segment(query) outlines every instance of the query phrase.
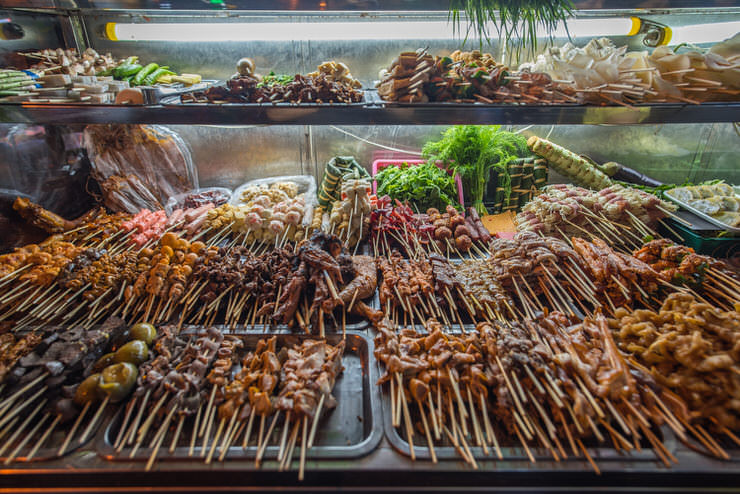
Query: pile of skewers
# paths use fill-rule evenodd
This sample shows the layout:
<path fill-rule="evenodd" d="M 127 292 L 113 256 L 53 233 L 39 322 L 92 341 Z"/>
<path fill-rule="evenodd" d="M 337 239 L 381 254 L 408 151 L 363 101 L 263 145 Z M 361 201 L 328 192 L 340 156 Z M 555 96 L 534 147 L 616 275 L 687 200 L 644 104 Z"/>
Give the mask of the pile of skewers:
<path fill-rule="evenodd" d="M 426 444 L 431 461 L 437 463 L 437 448 L 450 445 L 468 463 L 477 469 L 477 460 L 493 454 L 503 460 L 502 446 L 520 445 L 532 463 L 536 461 L 532 448 L 539 447 L 557 462 L 572 456 L 585 458 L 598 474 L 599 468 L 587 446 L 601 446 L 610 442 L 617 451 L 631 452 L 650 445 L 655 455 L 668 467 L 677 460 L 660 440 L 659 426 L 666 425 L 685 443 L 694 438 L 704 445 L 703 452 L 722 457 L 723 450 L 707 446 L 705 437 L 689 424 L 690 416 L 684 401 L 623 356 L 618 350 L 605 319 L 599 316 L 572 327 L 565 315 L 555 312 L 546 317 L 514 323 L 492 322 L 479 323 L 475 332 L 457 335 L 444 332 L 441 325 L 433 320 L 426 321 L 425 330 L 398 329 L 386 319 L 376 326 L 375 356 L 386 368 L 380 380 L 389 396 L 392 424 L 401 430 L 407 441 L 411 458 L 416 459 L 415 443 Z M 422 440 L 416 439 L 418 431 L 422 431 Z"/>
<path fill-rule="evenodd" d="M 223 462 L 232 447 L 253 448 L 256 467 L 260 466 L 276 431 L 281 430 L 277 459 L 282 470 L 290 467 L 300 431 L 301 435 L 299 479 L 303 478 L 307 450 L 312 447 L 318 425 L 323 413 L 335 407 L 337 403 L 331 393 L 342 369 L 343 341 L 333 346 L 322 340 L 305 339 L 295 344 L 285 343 L 279 350 L 276 336 L 260 340 L 248 350 L 244 338 L 231 334 L 223 334 L 214 328 L 195 334 L 178 334 L 174 327 L 164 327 L 154 346 L 155 356 L 143 365 L 133 396 L 112 432 L 116 451 L 134 458 L 139 450 L 148 446 L 147 470 L 151 468 L 164 444 L 172 454 L 179 448 L 187 452 L 187 457 L 200 456 L 208 465 L 215 459 Z"/>
<path fill-rule="evenodd" d="M 452 206 L 448 206 L 443 214 L 435 208 L 430 208 L 424 213 L 413 211 L 410 206 L 396 201 L 395 206 L 388 196 L 378 198 L 376 209 L 370 215 L 370 238 L 375 254 L 388 254 L 394 249 L 398 249 L 411 257 L 417 251 L 463 257 L 463 253 L 477 254 L 483 257 L 489 254 L 487 244 L 492 238 L 473 208 L 468 208 L 466 216 L 462 214 Z"/>
<path fill-rule="evenodd" d="M 599 238 L 628 251 L 641 245 L 645 237 L 659 237 L 654 228 L 659 224 L 666 225 L 662 218 L 673 215 L 675 207 L 650 194 L 616 184 L 599 191 L 590 191 L 583 188 L 565 184 L 545 186 L 542 193 L 529 202 L 517 216 L 517 227 L 519 231 L 527 231 L 564 238 L 578 236 L 590 239 Z"/>
<path fill-rule="evenodd" d="M 740 283 L 729 266 L 708 256 L 686 255 L 690 252 L 680 246 L 673 248 L 674 256 L 682 248 L 686 257 L 683 269 L 687 276 L 690 268 L 694 270 L 694 283 L 684 286 L 677 282 L 672 270 L 661 271 L 653 268 L 666 264 L 668 260 L 645 262 L 652 250 L 668 241 L 656 241 L 631 255 L 616 251 L 596 237 L 592 243 L 577 237 L 564 241 L 556 238 L 539 236 L 531 232 L 519 232 L 511 239 L 496 238 L 490 242 L 490 257 L 482 259 L 468 259 L 452 264 L 447 258 L 435 253 L 429 254 L 421 248 L 413 251 L 411 258 L 404 258 L 399 251 L 393 250 L 389 256 L 375 258 L 380 275 L 379 292 L 381 308 L 390 320 L 407 324 L 421 323 L 432 316 L 449 327 L 487 321 L 535 318 L 540 314 L 556 311 L 566 314 L 575 321 L 600 310 L 613 314 L 617 307 L 659 308 L 663 296 L 676 292 L 693 293 L 702 300 L 711 299 L 718 307 L 728 310 L 740 301 Z"/>
<path fill-rule="evenodd" d="M 740 429 L 740 410 L 738 403 L 740 388 L 737 377 L 740 372 L 740 358 L 737 348 L 740 337 L 740 314 L 734 311 L 724 312 L 698 300 L 689 294 L 675 293 L 667 297 L 659 311 L 629 311 L 619 308 L 614 319 L 610 319 L 609 323 L 619 348 L 632 358 L 643 372 L 651 374 L 656 381 L 670 389 L 684 400 L 691 412 L 696 430 L 705 437 L 705 447 L 716 450 L 716 456 L 728 458 L 711 435 L 707 434 L 703 427 L 707 427 L 718 435 L 725 434 L 738 445 L 740 441 L 732 432 Z"/>
<path fill-rule="evenodd" d="M 649 265 L 666 281 L 681 286 L 686 286 L 712 301 L 718 307 L 728 310 L 733 308 L 738 309 L 737 303 L 740 299 L 740 275 L 723 261 L 704 255 L 696 254 L 692 248 L 676 244 L 667 239 L 657 239 L 649 242 L 633 252 L 635 258 Z"/>
<path fill-rule="evenodd" d="M 576 102 L 575 94 L 569 84 L 562 85 L 545 73 L 528 71 L 512 72 L 506 66 L 495 62 L 491 55 L 477 50 L 469 52 L 454 51 L 450 56 L 439 57 L 430 55 L 426 49 L 420 49 L 415 52 L 403 52 L 394 60 L 389 68 L 381 70 L 377 93 L 385 100 L 406 103 L 418 103 L 451 101 L 461 103 L 561 104 Z"/>
<path fill-rule="evenodd" d="M 584 47 L 580 48 L 569 42 L 561 47 L 550 47 L 533 62 L 520 65 L 520 69 L 543 72 L 569 87 L 579 102 L 595 104 L 616 104 L 628 106 L 635 103 L 654 102 L 683 102 L 697 104 L 704 101 L 734 100 L 740 93 L 740 71 L 735 63 L 740 55 L 734 38 L 714 45 L 708 52 L 691 51 L 680 53 L 667 46 L 659 46 L 650 53 L 646 51 L 627 52 L 627 46 L 616 47 L 609 38 L 591 39 Z"/>
<path fill-rule="evenodd" d="M 715 451 L 716 456 L 729 459 L 716 442 L 703 428 L 707 427 L 718 434 L 725 434 L 739 445 L 740 441 L 732 432 L 740 429 L 740 378 L 740 355 L 737 350 L 740 339 L 740 314 L 735 311 L 722 311 L 698 300 L 690 294 L 674 293 L 667 297 L 658 311 L 630 311 L 620 308 L 608 323 L 614 334 L 614 339 L 621 350 L 631 357 L 643 372 L 648 373 L 660 384 L 670 389 L 684 400 L 692 414 L 695 430 L 706 439 L 704 443 L 707 448 Z"/>
<path fill-rule="evenodd" d="M 118 315 L 129 321 L 148 321 L 160 323 L 179 315 L 179 324 L 223 321 L 227 324 L 288 324 L 324 334 L 325 315 L 345 329 L 347 312 L 374 319 L 379 315 L 363 301 L 373 296 L 377 284 L 373 259 L 343 253 L 342 242 L 336 237 L 317 231 L 308 242 L 288 248 L 282 238 L 278 247 L 255 239 L 247 246 L 244 233 L 228 239 L 234 222 L 226 222 L 210 202 L 195 208 L 177 209 L 168 217 L 161 211 L 142 210 L 135 216 L 119 213 L 112 215 L 97 211 L 83 222 L 72 222 L 73 228 L 38 245 L 30 245 L 0 257 L 0 320 L 14 325 L 16 330 L 36 324 L 71 324 L 90 328 L 108 315 Z M 30 218 L 43 218 L 43 224 L 58 225 L 60 220 L 47 219 L 46 211 L 33 205 L 22 208 Z M 220 230 L 204 226 L 219 221 Z M 192 225 L 201 225 L 201 230 L 192 230 Z M 341 306 L 341 315 L 334 310 Z"/>
<path fill-rule="evenodd" d="M 363 92 L 359 89 L 361 85 L 351 74 L 348 67 L 343 63 L 325 62 L 318 66 L 316 71 L 304 75 L 298 74 L 294 76 L 277 76 L 272 73 L 264 77 L 254 73 L 255 65 L 251 59 L 243 58 L 237 64 L 237 74 L 225 81 L 225 85 L 211 86 L 206 91 L 189 93 L 182 96 L 182 102 L 233 103 L 263 103 L 267 104 L 286 103 L 296 104 L 307 103 L 312 104 L 357 103 L 363 100 Z"/>
<path fill-rule="evenodd" d="M 129 328 L 120 319 L 112 317 L 95 329 L 53 327 L 20 334 L 3 336 L 2 359 L 0 418 L 0 455 L 4 455 L 6 465 L 17 459 L 29 461 L 38 455 L 45 457 L 61 456 L 75 449 L 92 437 L 105 416 L 106 409 L 127 398 L 135 383 L 139 365 L 148 358 L 148 347 L 156 333 L 152 326 L 139 325 Z"/>

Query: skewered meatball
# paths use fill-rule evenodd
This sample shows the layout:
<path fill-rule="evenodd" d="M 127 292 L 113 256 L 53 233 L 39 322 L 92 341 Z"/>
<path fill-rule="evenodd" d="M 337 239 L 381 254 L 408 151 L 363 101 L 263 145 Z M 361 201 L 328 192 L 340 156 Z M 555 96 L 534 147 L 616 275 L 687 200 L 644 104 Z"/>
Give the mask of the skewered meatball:
<path fill-rule="evenodd" d="M 470 233 L 468 229 L 465 224 L 461 224 L 456 227 L 454 231 L 454 235 L 456 238 L 464 235 L 465 236 L 470 236 Z"/>
<path fill-rule="evenodd" d="M 455 242 L 457 249 L 463 252 L 467 252 L 472 245 L 472 241 L 470 237 L 466 235 L 462 235 L 455 238 Z"/>
<path fill-rule="evenodd" d="M 454 214 L 456 215 L 451 215 L 450 220 L 450 227 L 454 229 L 460 225 L 464 225 L 465 221 L 463 216 L 459 214 Z"/>
<path fill-rule="evenodd" d="M 448 228 L 445 226 L 441 226 L 436 229 L 434 235 L 436 240 L 442 240 L 451 238 L 453 236 L 453 232 Z"/>

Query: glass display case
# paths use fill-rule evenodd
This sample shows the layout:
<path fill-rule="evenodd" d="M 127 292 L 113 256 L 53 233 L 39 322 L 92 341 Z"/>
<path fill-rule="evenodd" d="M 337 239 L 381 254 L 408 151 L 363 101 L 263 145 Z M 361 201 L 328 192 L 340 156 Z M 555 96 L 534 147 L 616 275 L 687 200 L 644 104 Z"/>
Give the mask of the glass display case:
<path fill-rule="evenodd" d="M 66 218 L 78 217 L 95 204 L 98 192 L 90 183 L 85 128 L 90 125 L 160 125 L 173 132 L 189 152 L 199 187 L 236 187 L 249 181 L 268 177 L 308 175 L 320 184 L 327 164 L 334 156 L 352 156 L 369 172 L 373 161 L 384 157 L 419 158 L 423 144 L 455 124 L 497 125 L 525 136 L 542 136 L 599 163 L 616 161 L 663 183 L 678 184 L 718 179 L 740 185 L 738 114 L 740 101 L 615 103 L 611 104 L 489 104 L 478 102 L 390 102 L 378 96 L 379 73 L 400 53 L 425 48 L 432 54 L 448 54 L 462 45 L 449 20 L 446 1 L 389 0 L 143 1 L 0 0 L 0 25 L 18 25 L 0 43 L 2 66 L 17 66 L 20 51 L 63 48 L 92 49 L 120 59 L 133 55 L 165 65 L 180 73 L 199 73 L 206 83 L 232 78 L 239 58 L 251 57 L 259 73 L 307 74 L 327 59 L 345 63 L 362 85 L 360 103 L 188 103 L 168 89 L 144 90 L 143 105 L 0 101 L 0 187 L 5 195 L 21 194 Z M 261 469 L 255 466 L 255 451 L 236 448 L 222 461 L 204 462 L 207 451 L 192 453 L 187 447 L 144 444 L 140 451 L 116 448 L 117 432 L 126 410 L 103 410 L 88 440 L 61 457 L 51 447 L 30 461 L 8 461 L 1 471 L 4 489 L 176 490 L 257 489 L 310 490 L 344 488 L 360 490 L 585 490 L 646 490 L 697 491 L 736 487 L 740 479 L 738 443 L 722 443 L 729 457 L 721 460 L 692 451 L 666 424 L 656 429 L 666 449 L 667 466 L 644 439 L 638 451 L 624 452 L 610 442 L 586 444 L 587 456 L 572 455 L 566 444 L 555 457 L 544 447 L 523 448 L 514 442 L 502 444 L 502 458 L 474 447 L 475 468 L 461 460 L 453 445 L 439 448 L 435 463 L 418 444 L 412 461 L 406 440 L 391 423 L 392 402 L 376 383 L 382 370 L 373 353 L 376 332 L 367 322 L 350 320 L 345 341 L 344 376 L 335 393 L 340 406 L 319 427 L 318 445 L 307 452 L 304 480 L 297 481 L 297 455 L 290 470 L 279 471 L 278 446 L 268 446 Z M 583 1 L 576 0 L 569 40 L 578 47 L 602 35 L 631 50 L 652 50 L 661 38 L 706 47 L 740 32 L 740 6 L 730 1 Z M 479 47 L 512 67 L 521 61 L 496 39 Z M 3 253 L 24 243 L 26 237 L 10 235 L 4 240 Z M 163 448 L 151 470 L 146 466 L 154 446 Z M 569 37 L 558 31 L 553 34 L 552 44 L 562 46 Z M 19 422 L 7 420 L 6 409 L 0 417 L 0 429 Z M 550 171 L 549 184 L 570 181 Z M 530 60 L 547 50 L 541 42 L 537 53 L 519 56 Z M 478 48 L 478 40 L 467 40 L 466 49 Z M 255 342 L 262 332 L 244 330 Z M 290 331 L 277 330 L 281 342 Z M 341 334 L 328 338 L 337 345 Z"/>

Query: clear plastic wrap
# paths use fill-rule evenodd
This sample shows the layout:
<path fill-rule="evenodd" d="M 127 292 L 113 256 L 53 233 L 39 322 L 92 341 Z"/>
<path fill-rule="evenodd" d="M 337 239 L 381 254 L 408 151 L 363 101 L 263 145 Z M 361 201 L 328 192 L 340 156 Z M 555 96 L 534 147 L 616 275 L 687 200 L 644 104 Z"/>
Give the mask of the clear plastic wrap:
<path fill-rule="evenodd" d="M 103 203 L 113 211 L 123 211 L 135 213 L 144 208 L 153 210 L 162 209 L 170 197 L 198 188 L 197 172 L 193 164 L 190 151 L 183 140 L 174 132 L 164 127 L 147 125 L 90 125 L 84 131 L 84 144 L 92 165 L 92 176 L 99 182 L 103 195 Z"/>
<path fill-rule="evenodd" d="M 0 183 L 3 187 L 23 193 L 32 201 L 53 212 L 69 219 L 79 217 L 97 205 L 94 197 L 98 192 L 96 185 L 90 178 L 90 163 L 82 144 L 82 131 L 73 127 L 57 125 L 30 125 L 21 124 L 0 126 L 0 160 L 5 166 L 0 167 Z"/>
<path fill-rule="evenodd" d="M 207 202 L 211 202 L 217 207 L 225 203 L 229 203 L 232 197 L 232 190 L 224 187 L 207 187 L 192 190 L 170 197 L 166 204 L 164 209 L 168 216 L 171 215 L 173 210 L 180 209 L 200 207 Z M 216 200 L 209 200 L 209 198 Z"/>
<path fill-rule="evenodd" d="M 313 176 L 303 175 L 298 175 L 294 176 L 279 176 L 253 180 L 245 183 L 235 189 L 232 195 L 230 203 L 235 206 L 245 204 L 242 196 L 244 192 L 248 187 L 264 185 L 268 187 L 275 183 L 286 182 L 290 182 L 296 184 L 298 188 L 297 193 L 304 194 L 305 204 L 305 208 L 302 223 L 302 227 L 308 227 L 312 220 L 314 208 L 318 203 L 316 194 L 317 188 L 316 182 Z"/>
<path fill-rule="evenodd" d="M 0 254 L 11 251 L 15 247 L 43 241 L 49 234 L 25 221 L 13 208 L 13 203 L 17 197 L 21 197 L 31 199 L 29 195 L 16 190 L 4 189 L 0 189 L 0 231 L 2 231 L 2 240 L 0 243 Z"/>

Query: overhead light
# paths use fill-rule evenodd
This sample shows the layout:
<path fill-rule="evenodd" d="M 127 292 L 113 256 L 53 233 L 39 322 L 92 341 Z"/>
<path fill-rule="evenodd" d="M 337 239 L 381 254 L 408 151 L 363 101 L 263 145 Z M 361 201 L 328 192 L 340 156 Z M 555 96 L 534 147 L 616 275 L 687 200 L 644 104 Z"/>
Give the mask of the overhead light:
<path fill-rule="evenodd" d="M 666 39 L 663 44 L 670 45 L 678 45 L 684 43 L 695 44 L 712 43 L 722 41 L 732 37 L 740 31 L 740 22 L 727 22 L 691 25 L 673 28 L 669 30 L 666 35 Z"/>
<path fill-rule="evenodd" d="M 310 22 L 294 23 L 290 22 L 218 23 L 106 23 L 105 30 L 107 38 L 114 41 L 168 41 L 217 42 L 240 41 L 284 41 L 288 37 L 294 40 L 320 40 L 329 41 L 352 40 L 384 40 L 397 39 L 406 40 L 459 39 L 461 33 L 455 33 L 452 24 L 446 21 L 379 22 Z M 538 30 L 538 35 L 544 37 L 551 35 L 556 38 L 579 37 L 610 36 L 630 36 L 638 33 L 641 25 L 640 18 L 625 18 L 575 19 L 567 22 L 567 32 L 564 24 L 559 24 L 553 32 Z M 488 32 L 495 33 L 495 26 L 491 25 Z"/>

